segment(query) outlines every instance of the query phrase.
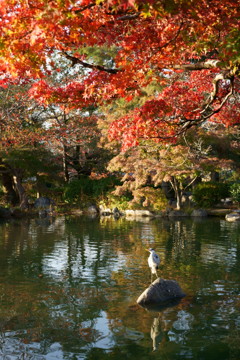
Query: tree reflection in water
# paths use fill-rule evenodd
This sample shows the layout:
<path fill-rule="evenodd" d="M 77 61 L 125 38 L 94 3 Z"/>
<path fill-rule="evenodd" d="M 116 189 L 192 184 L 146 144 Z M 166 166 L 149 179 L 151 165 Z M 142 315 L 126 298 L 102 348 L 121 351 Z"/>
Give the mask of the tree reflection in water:
<path fill-rule="evenodd" d="M 127 353 L 130 358 L 146 359 L 153 348 L 160 357 L 171 359 L 197 359 L 212 360 L 214 353 L 221 360 L 239 359 L 240 355 L 239 336 L 240 327 L 239 306 L 239 275 L 240 261 L 239 224 L 228 223 L 220 219 L 205 219 L 200 221 L 196 219 L 159 219 L 148 222 L 107 219 L 91 219 L 80 217 L 66 217 L 53 219 L 27 219 L 0 224 L 0 357 L 23 357 L 36 360 L 46 360 L 56 358 L 63 360 L 95 358 L 121 360 Z M 177 280 L 187 295 L 179 304 L 152 312 L 147 311 L 136 304 L 137 297 L 149 284 L 149 271 L 146 259 L 146 247 L 154 247 L 163 260 L 160 269 L 161 278 Z"/>

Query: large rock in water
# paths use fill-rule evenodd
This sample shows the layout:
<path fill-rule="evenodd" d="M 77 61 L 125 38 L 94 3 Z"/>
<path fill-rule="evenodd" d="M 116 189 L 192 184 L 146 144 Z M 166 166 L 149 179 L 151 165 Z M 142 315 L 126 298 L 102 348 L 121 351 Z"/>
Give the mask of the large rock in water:
<path fill-rule="evenodd" d="M 182 290 L 178 283 L 174 280 L 167 280 L 158 278 L 141 294 L 137 300 L 138 305 L 151 305 L 165 303 L 173 300 L 180 299 L 186 296 L 186 295 Z"/>

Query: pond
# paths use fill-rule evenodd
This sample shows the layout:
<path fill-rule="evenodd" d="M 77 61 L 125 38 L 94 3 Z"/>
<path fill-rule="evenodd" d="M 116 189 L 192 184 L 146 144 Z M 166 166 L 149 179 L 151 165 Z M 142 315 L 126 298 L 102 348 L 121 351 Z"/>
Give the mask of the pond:
<path fill-rule="evenodd" d="M 240 223 L 229 223 L 220 218 L 170 220 L 164 219 L 130 221 L 124 218 L 117 220 L 109 218 L 60 217 L 53 219 L 26 219 L 0 223 L 0 359 L 5 360 L 25 359 L 30 360 L 68 360 L 91 359 L 97 360 L 150 359 L 178 360 L 182 359 L 213 360 L 240 360 Z M 154 311 L 147 310 L 136 304 L 136 299 L 150 285 L 151 277 L 147 262 L 148 253 L 144 249 L 153 247 L 162 259 L 158 275 L 165 279 L 175 279 L 187 295 L 178 305 Z"/>

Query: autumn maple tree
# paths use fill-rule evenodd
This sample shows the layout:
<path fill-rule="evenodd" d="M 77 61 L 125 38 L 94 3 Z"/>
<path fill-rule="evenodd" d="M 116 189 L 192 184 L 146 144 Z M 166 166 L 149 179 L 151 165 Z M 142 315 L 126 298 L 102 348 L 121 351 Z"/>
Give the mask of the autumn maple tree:
<path fill-rule="evenodd" d="M 233 0 L 215 0 L 211 1 L 203 0 L 185 1 L 175 0 L 144 1 L 112 0 L 53 1 L 35 0 L 2 0 L 0 14 L 0 39 L 1 55 L 0 64 L 0 86 L 7 86 L 11 78 L 23 79 L 32 83 L 28 94 L 44 104 L 63 102 L 71 109 L 93 104 L 101 105 L 122 98 L 129 102 L 141 93 L 143 88 L 154 81 L 161 85 L 162 90 L 154 93 L 145 103 L 111 124 L 109 137 L 121 139 L 123 149 L 133 145 L 138 145 L 141 139 L 153 139 L 157 141 L 166 141 L 173 140 L 193 126 L 201 125 L 210 120 L 220 122 L 228 126 L 239 124 L 239 75 L 240 71 L 239 58 L 239 3 Z M 61 58 L 68 62 L 69 67 L 76 75 L 69 81 L 59 85 L 49 84 L 47 78 L 53 71 L 58 71 L 55 58 Z M 100 62 L 95 55 L 97 50 L 105 55 Z"/>
<path fill-rule="evenodd" d="M 99 134 L 97 127 L 99 122 L 113 144 L 119 143 L 122 152 L 134 147 L 133 154 L 137 154 L 140 148 L 147 148 L 159 144 L 157 152 L 164 149 L 164 144 L 173 143 L 173 147 L 166 155 L 166 167 L 171 168 L 171 164 L 179 159 L 174 171 L 186 172 L 186 169 L 179 169 L 182 154 L 185 160 L 183 143 L 178 143 L 187 132 L 195 127 L 208 131 L 209 123 L 219 124 L 224 128 L 238 128 L 240 121 L 239 103 L 240 99 L 240 38 L 239 34 L 240 20 L 240 10 L 238 2 L 231 0 L 135 0 L 51 0 L 1 0 L 0 15 L 0 92 L 3 99 L 0 103 L 1 127 L 1 146 L 4 152 L 7 147 L 13 148 L 39 144 L 53 152 L 62 151 L 66 180 L 68 176 L 67 166 L 72 166 L 80 175 L 85 166 L 84 159 L 89 154 L 97 159 L 91 149 L 98 146 Z M 146 175 L 152 166 L 152 159 L 149 155 L 149 169 L 144 169 Z M 116 156 L 119 148 L 114 144 Z M 96 109 L 91 114 L 87 109 Z"/>
<path fill-rule="evenodd" d="M 39 139 L 43 140 L 46 137 L 41 128 L 41 123 L 40 119 L 34 118 L 32 112 L 35 104 L 27 97 L 28 85 L 18 80 L 10 81 L 7 87 L 0 87 L 0 113 L 1 123 L 0 127 L 1 131 L 0 136 L 0 177 L 2 186 L 2 190 L 8 202 L 12 205 L 19 203 L 21 207 L 26 207 L 28 202 L 26 193 L 22 183 L 24 175 L 33 176 L 33 170 L 37 168 L 36 164 L 39 164 L 39 160 L 42 156 L 42 149 L 38 148 Z"/>
<path fill-rule="evenodd" d="M 118 171 L 122 176 L 122 185 L 117 186 L 114 192 L 115 195 L 120 196 L 131 193 L 133 198 L 130 205 L 134 206 L 137 203 L 142 203 L 137 200 L 141 197 L 143 206 L 149 207 L 148 199 L 149 197 L 149 189 L 160 189 L 164 183 L 168 194 L 166 194 L 169 199 L 176 198 L 176 209 L 181 209 L 183 204 L 183 196 L 191 189 L 192 185 L 197 183 L 200 179 L 218 171 L 227 171 L 235 169 L 234 161 L 229 156 L 226 151 L 219 157 L 216 152 L 219 145 L 209 145 L 207 140 L 200 131 L 197 138 L 190 136 L 180 143 L 175 145 L 157 144 L 147 142 L 144 146 L 143 142 L 140 147 L 134 147 L 129 149 L 125 152 L 120 153 L 108 163 L 110 171 Z M 234 150 L 228 141 L 228 153 Z M 212 142 L 217 142 L 216 136 L 212 135 Z M 156 195 L 153 202 L 157 202 Z M 223 139 L 220 140 L 223 144 Z"/>

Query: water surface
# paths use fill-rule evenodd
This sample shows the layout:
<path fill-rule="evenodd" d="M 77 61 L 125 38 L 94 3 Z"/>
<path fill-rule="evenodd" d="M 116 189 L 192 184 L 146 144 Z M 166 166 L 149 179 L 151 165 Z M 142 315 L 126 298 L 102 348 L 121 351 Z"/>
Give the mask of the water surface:
<path fill-rule="evenodd" d="M 220 218 L 169 220 L 160 219 L 149 221 L 131 221 L 124 219 L 115 220 L 110 218 L 94 219 L 83 217 L 61 217 L 54 219 L 27 219 L 0 223 L 0 360 L 29 359 L 35 360 L 124 359 L 157 359 L 176 360 L 180 359 L 213 360 L 240 360 L 240 355 L 240 239 L 240 223 L 229 223 Z M 162 259 L 159 276 L 166 279 L 176 279 L 187 295 L 178 305 L 156 311 L 149 311 L 136 304 L 136 299 L 150 283 L 151 278 L 147 263 L 146 247 L 154 247 Z"/>

